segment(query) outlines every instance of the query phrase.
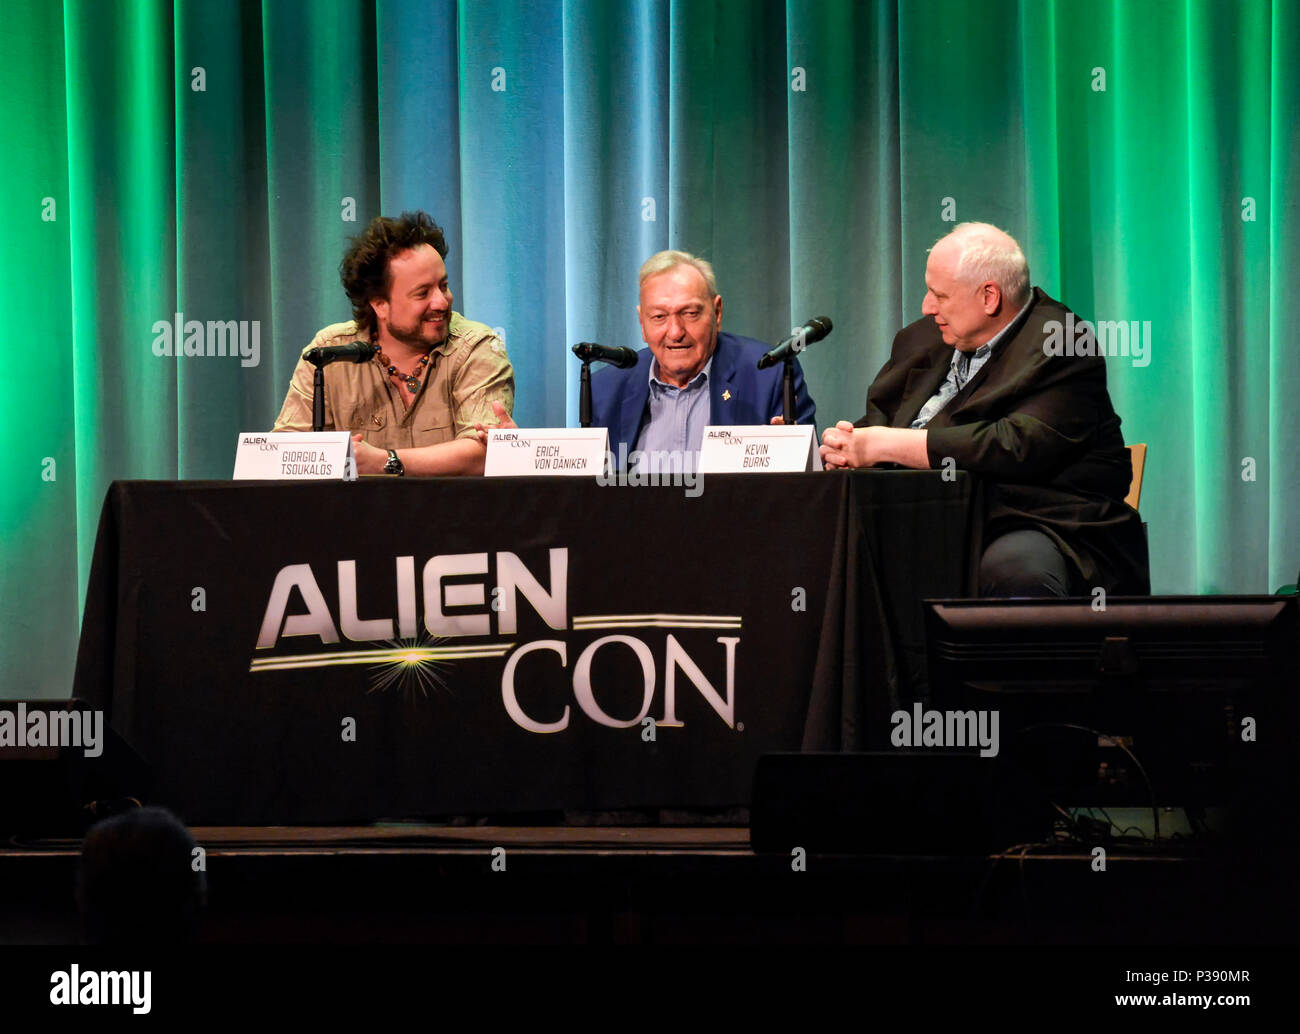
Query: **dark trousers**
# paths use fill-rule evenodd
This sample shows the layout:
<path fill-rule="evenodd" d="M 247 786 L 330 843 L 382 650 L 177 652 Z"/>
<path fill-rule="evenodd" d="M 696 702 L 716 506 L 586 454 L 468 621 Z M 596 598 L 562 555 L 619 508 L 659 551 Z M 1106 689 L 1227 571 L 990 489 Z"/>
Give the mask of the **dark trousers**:
<path fill-rule="evenodd" d="M 999 536 L 983 551 L 979 573 L 979 595 L 983 597 L 1062 597 L 1070 595 L 1071 578 L 1065 559 L 1051 538 L 1040 530 L 1022 529 Z"/>

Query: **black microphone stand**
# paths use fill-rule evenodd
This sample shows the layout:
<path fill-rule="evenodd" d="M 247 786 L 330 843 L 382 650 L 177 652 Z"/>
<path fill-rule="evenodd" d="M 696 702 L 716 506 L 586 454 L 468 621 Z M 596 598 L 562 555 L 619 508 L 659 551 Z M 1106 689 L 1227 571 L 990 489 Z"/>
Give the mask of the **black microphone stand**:
<path fill-rule="evenodd" d="M 793 368 L 794 356 L 792 355 L 784 359 L 783 384 L 783 424 L 791 425 L 796 423 L 795 404 L 794 372 Z"/>
<path fill-rule="evenodd" d="M 325 413 L 325 391 L 323 367 L 333 361 L 344 359 L 357 363 L 368 362 L 379 350 L 378 346 L 367 342 L 356 342 L 351 345 L 339 346 L 331 348 L 317 347 L 309 348 L 302 357 L 314 366 L 313 387 L 313 432 L 324 431 Z"/>
<path fill-rule="evenodd" d="M 314 365 L 313 406 L 313 422 L 312 431 L 317 432 L 324 430 L 325 414 L 325 390 L 323 372 L 323 365 L 317 361 Z"/>
<path fill-rule="evenodd" d="M 580 427 L 590 428 L 592 419 L 592 406 L 590 360 L 583 360 L 580 375 Z"/>

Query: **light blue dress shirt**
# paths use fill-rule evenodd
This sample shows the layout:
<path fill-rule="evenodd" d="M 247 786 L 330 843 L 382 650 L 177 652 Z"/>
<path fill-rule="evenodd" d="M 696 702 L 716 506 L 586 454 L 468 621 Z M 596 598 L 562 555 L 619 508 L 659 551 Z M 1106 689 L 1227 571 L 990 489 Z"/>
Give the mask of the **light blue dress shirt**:
<path fill-rule="evenodd" d="M 657 359 L 650 362 L 649 377 L 648 416 L 638 436 L 634 448 L 643 454 L 634 468 L 644 472 L 696 471 L 704 430 L 710 418 L 709 378 L 713 360 L 712 355 L 701 371 L 682 389 L 659 379 Z"/>

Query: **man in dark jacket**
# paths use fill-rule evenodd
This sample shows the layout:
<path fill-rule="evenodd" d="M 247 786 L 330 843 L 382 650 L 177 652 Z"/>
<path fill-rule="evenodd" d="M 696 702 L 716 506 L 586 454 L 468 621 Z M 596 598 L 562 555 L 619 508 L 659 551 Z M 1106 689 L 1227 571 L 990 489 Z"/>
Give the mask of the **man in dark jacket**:
<path fill-rule="evenodd" d="M 824 433 L 821 453 L 828 469 L 891 463 L 922 469 L 956 466 L 984 477 L 985 516 L 978 592 L 992 596 L 1089 595 L 1097 586 L 1117 595 L 1150 592 L 1146 543 L 1139 515 L 1124 502 L 1131 478 L 1130 461 L 1106 387 L 1105 362 L 1086 323 L 1078 339 L 1062 347 L 1062 328 L 1077 326 L 1066 307 L 1030 285 L 1027 262 L 1015 239 L 989 224 L 961 224 L 933 247 L 927 266 L 924 317 L 897 333 L 890 357 L 868 390 L 866 415 L 855 425 L 842 421 Z"/>

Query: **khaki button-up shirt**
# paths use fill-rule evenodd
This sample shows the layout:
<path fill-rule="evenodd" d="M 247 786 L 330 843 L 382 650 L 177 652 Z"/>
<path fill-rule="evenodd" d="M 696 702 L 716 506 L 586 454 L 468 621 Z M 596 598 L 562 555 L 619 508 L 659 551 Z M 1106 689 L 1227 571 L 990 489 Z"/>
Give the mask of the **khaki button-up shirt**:
<path fill-rule="evenodd" d="M 490 402 L 497 401 L 512 413 L 514 397 L 513 369 L 501 340 L 486 326 L 452 312 L 447 340 L 434 348 L 416 396 L 409 408 L 377 356 L 367 363 L 335 362 L 325 367 L 325 430 L 348 430 L 362 433 L 366 442 L 384 450 L 432 445 L 475 436 L 474 423 L 496 424 Z M 274 425 L 274 431 L 311 431 L 314 367 L 300 357 L 280 414 Z M 346 344 L 363 339 L 352 321 L 324 327 L 306 348 Z"/>

